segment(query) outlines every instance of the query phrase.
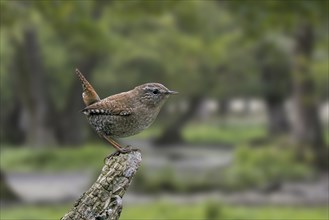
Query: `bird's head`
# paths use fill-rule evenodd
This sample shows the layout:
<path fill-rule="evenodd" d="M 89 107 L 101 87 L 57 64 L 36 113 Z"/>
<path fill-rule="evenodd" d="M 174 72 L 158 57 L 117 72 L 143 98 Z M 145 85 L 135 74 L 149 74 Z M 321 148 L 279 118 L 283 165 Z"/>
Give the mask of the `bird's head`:
<path fill-rule="evenodd" d="M 138 92 L 139 93 L 141 102 L 151 107 L 161 107 L 165 102 L 169 96 L 174 94 L 178 94 L 178 92 L 172 91 L 167 88 L 161 84 L 159 83 L 146 83 L 135 88 Z"/>

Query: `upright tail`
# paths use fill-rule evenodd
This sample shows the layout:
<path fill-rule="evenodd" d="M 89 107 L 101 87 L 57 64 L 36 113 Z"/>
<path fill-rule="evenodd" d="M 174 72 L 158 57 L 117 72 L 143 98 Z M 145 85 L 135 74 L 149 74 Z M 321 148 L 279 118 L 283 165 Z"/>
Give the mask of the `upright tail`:
<path fill-rule="evenodd" d="M 76 71 L 75 71 L 80 81 L 81 81 L 83 90 L 82 97 L 85 105 L 88 106 L 100 100 L 99 96 L 98 95 L 94 89 L 91 85 L 77 68 Z"/>

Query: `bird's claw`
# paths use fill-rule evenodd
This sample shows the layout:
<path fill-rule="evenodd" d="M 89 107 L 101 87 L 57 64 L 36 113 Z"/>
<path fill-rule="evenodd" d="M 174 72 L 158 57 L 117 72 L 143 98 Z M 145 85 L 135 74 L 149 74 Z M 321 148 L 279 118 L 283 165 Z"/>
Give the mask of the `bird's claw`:
<path fill-rule="evenodd" d="M 125 154 L 129 153 L 133 151 L 141 151 L 137 148 L 133 148 L 129 145 L 128 144 L 125 148 L 121 148 L 121 149 L 114 152 L 109 155 L 105 158 L 105 160 L 109 159 L 115 156 L 119 156 L 119 154 Z"/>
<path fill-rule="evenodd" d="M 135 148 L 133 148 L 129 145 L 128 144 L 125 148 L 121 148 L 121 150 L 119 152 L 124 154 L 129 153 L 133 151 L 139 151 L 139 149 Z"/>

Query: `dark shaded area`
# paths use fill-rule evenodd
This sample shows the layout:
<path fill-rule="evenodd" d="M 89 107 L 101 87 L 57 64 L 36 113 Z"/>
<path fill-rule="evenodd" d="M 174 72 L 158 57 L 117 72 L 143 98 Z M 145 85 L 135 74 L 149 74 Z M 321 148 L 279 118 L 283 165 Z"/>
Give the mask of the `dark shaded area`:
<path fill-rule="evenodd" d="M 260 73 L 260 77 L 262 84 L 262 92 L 264 100 L 266 104 L 268 121 L 268 131 L 270 138 L 271 136 L 275 137 L 286 134 L 290 129 L 290 125 L 287 116 L 286 110 L 284 105 L 287 97 L 290 93 L 291 83 L 291 76 L 288 74 L 291 72 L 291 68 L 288 60 L 289 60 L 288 56 L 274 44 L 270 42 L 262 42 L 258 47 L 256 53 L 256 58 L 259 62 Z"/>
<path fill-rule="evenodd" d="M 0 200 L 2 201 L 11 202 L 15 202 L 19 201 L 19 197 L 13 192 L 11 188 L 8 184 L 6 180 L 4 172 L 1 169 L 0 172 Z"/>

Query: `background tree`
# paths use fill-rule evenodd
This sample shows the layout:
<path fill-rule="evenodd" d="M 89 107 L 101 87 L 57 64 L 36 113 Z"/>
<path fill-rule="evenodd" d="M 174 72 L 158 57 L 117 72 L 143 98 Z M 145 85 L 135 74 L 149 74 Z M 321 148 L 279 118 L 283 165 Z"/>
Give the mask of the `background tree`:
<path fill-rule="evenodd" d="M 17 123 L 22 125 L 24 136 L 30 146 L 48 146 L 57 141 L 62 144 L 81 144 L 85 136 L 83 131 L 84 125 L 80 115 L 75 113 L 82 108 L 81 100 L 77 98 L 81 96 L 81 88 L 74 75 L 74 68 L 79 67 L 88 78 L 111 45 L 98 42 L 107 42 L 104 38 L 105 28 L 100 25 L 95 25 L 95 21 L 101 19 L 102 2 L 83 2 L 77 8 L 75 2 L 63 2 L 31 1 L 27 2 L 15 1 L 11 2 L 7 1 L 3 3 L 6 12 L 2 20 L 5 32 L 10 35 L 11 40 L 9 48 L 13 50 L 12 61 L 12 72 L 16 75 L 8 77 L 17 89 L 12 95 L 14 100 L 18 100 L 17 111 L 22 111 L 18 118 Z M 18 8 L 21 15 L 11 19 Z M 54 52 L 63 56 L 54 58 Z M 11 26 L 16 24 L 16 28 Z M 73 73 L 68 76 L 68 72 Z M 65 56 L 66 52 L 69 56 Z"/>
<path fill-rule="evenodd" d="M 259 63 L 260 79 L 262 83 L 261 89 L 261 93 L 264 98 L 267 107 L 268 123 L 268 128 L 269 136 L 273 137 L 286 134 L 290 129 L 290 125 L 288 120 L 286 111 L 285 106 L 285 102 L 290 92 L 291 84 L 291 75 L 290 77 L 291 67 L 288 55 L 273 42 L 269 42 L 268 40 L 264 40 L 258 44 L 255 54 L 256 61 Z"/>
<path fill-rule="evenodd" d="M 328 25 L 328 2 L 319 0 L 311 1 L 303 0 L 305 1 L 290 1 L 286 2 L 280 1 L 263 1 L 256 4 L 239 4 L 236 2 L 227 3 L 227 6 L 238 13 L 236 14 L 249 36 L 256 36 L 260 38 L 264 35 L 265 31 L 270 29 L 272 33 L 279 33 L 288 37 L 292 40 L 293 48 L 293 70 L 291 74 L 292 80 L 292 95 L 294 107 L 294 115 L 296 115 L 295 123 L 292 123 L 292 136 L 295 142 L 303 149 L 310 147 L 313 152 L 315 157 L 314 161 L 315 165 L 322 169 L 327 169 L 327 149 L 324 143 L 322 130 L 317 111 L 317 99 L 314 84 L 314 79 L 310 71 L 313 52 L 314 52 L 315 36 L 314 30 L 325 30 Z M 329 34 L 326 32 L 320 35 L 327 39 Z M 321 42 L 321 39 L 316 40 Z"/>

